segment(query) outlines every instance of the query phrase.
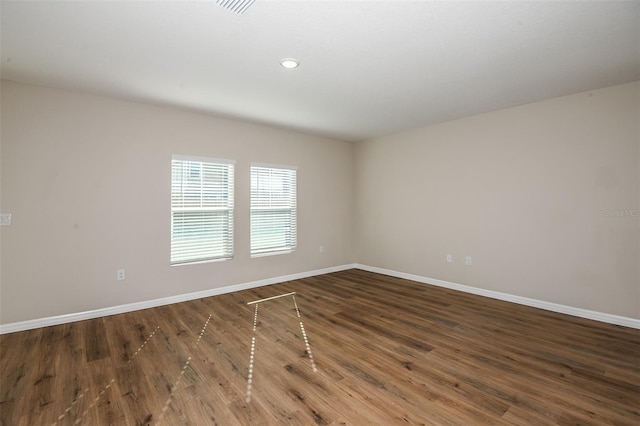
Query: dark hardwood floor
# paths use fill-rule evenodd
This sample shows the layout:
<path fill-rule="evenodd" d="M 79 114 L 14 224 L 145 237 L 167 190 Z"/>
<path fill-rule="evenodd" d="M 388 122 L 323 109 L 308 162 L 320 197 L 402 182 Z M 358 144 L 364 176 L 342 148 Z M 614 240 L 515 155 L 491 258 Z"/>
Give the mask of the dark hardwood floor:
<path fill-rule="evenodd" d="M 258 425 L 267 424 L 328 425 L 477 425 L 491 424 L 514 425 L 640 425 L 640 330 L 605 324 L 357 270 L 351 270 L 266 287 L 125 314 L 0 336 L 0 424 L 5 425 Z M 259 303 L 257 308 L 248 302 L 289 292 L 297 294 Z"/>

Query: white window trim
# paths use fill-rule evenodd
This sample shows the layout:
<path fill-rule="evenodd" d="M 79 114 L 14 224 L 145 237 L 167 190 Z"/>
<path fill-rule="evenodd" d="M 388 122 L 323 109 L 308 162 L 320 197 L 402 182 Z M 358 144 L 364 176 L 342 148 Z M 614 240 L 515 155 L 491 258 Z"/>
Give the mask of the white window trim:
<path fill-rule="evenodd" d="M 255 167 L 272 168 L 290 170 L 297 171 L 298 167 L 297 166 L 287 165 L 264 163 L 251 162 L 253 163 L 250 163 L 250 167 Z"/>
<path fill-rule="evenodd" d="M 216 257 L 208 259 L 200 259 L 177 261 L 172 260 L 173 253 L 172 248 L 172 242 L 170 241 L 170 266 L 173 267 L 224 261 L 233 259 L 234 253 L 234 242 L 235 236 L 234 231 L 235 222 L 234 218 L 235 214 L 235 160 L 207 157 L 183 155 L 174 154 L 171 158 L 172 169 L 173 167 L 173 161 L 195 162 L 215 164 L 233 165 L 231 181 L 233 195 L 232 200 L 231 207 L 218 207 L 207 209 L 209 210 L 228 211 L 231 219 L 231 225 L 228 231 L 231 235 L 231 252 L 229 256 L 220 257 Z M 198 208 L 182 208 L 174 210 L 173 204 L 170 196 L 170 219 L 171 231 L 170 240 L 173 239 L 173 215 L 174 211 L 190 211 L 188 210 L 198 211 Z M 170 188 L 173 186 L 173 177 L 171 175 Z"/>
<path fill-rule="evenodd" d="M 296 225 L 295 234 L 295 240 L 296 242 L 293 248 L 285 248 L 277 250 L 254 252 L 250 242 L 250 254 L 251 258 L 255 258 L 271 256 L 294 253 L 298 246 L 297 236 L 298 232 L 297 221 L 298 223 L 297 216 L 298 209 L 297 202 L 297 191 L 298 177 L 297 172 L 298 168 L 297 166 L 257 162 L 250 162 L 250 176 L 254 167 L 288 170 L 296 171 L 295 180 L 295 194 L 294 192 L 295 207 L 292 209 L 295 210 L 295 221 Z M 252 189 L 250 185 L 250 218 L 253 211 L 258 209 L 251 208 L 252 200 L 251 196 L 252 194 Z M 250 241 L 252 234 L 250 229 Z"/>
<path fill-rule="evenodd" d="M 205 157 L 200 156 L 178 155 L 172 155 L 172 160 L 185 161 L 203 162 L 210 163 L 229 164 L 233 165 L 237 164 L 235 160 L 219 158 Z"/>

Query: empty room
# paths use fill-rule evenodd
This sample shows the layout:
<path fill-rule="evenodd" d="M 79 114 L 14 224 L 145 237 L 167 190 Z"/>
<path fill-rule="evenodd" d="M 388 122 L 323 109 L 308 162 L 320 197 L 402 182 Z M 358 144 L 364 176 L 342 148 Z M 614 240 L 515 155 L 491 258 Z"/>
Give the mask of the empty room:
<path fill-rule="evenodd" d="M 289 1 L 255 0 L 155 1 L 0 1 L 0 426 L 204 425 L 640 425 L 640 1 Z"/>

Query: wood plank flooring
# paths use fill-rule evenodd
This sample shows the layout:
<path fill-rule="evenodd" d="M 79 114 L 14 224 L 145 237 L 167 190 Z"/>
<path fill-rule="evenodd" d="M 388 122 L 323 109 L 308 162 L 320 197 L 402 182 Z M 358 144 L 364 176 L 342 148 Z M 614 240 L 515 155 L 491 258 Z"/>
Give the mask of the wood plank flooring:
<path fill-rule="evenodd" d="M 640 425 L 640 331 L 554 313 L 357 270 L 350 270 L 276 285 L 130 313 L 0 336 L 0 425 L 264 425 L 281 424 L 304 425 Z M 289 296 L 263 302 L 256 307 L 246 302 L 295 291 L 295 297 Z"/>

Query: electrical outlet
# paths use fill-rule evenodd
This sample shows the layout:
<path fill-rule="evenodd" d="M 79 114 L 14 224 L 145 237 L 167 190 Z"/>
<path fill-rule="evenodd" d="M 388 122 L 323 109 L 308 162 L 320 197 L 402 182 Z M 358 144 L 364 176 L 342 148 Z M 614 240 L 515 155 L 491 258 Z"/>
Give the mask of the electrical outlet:
<path fill-rule="evenodd" d="M 0 225 L 3 226 L 10 226 L 12 221 L 12 218 L 10 213 L 5 213 L 7 214 L 0 214 Z"/>
<path fill-rule="evenodd" d="M 447 253 L 446 259 L 448 263 L 452 263 L 453 262 L 453 258 L 452 255 L 448 254 Z"/>
<path fill-rule="evenodd" d="M 471 266 L 472 262 L 471 257 L 469 256 L 467 256 L 465 260 L 465 264 L 468 266 Z"/>
<path fill-rule="evenodd" d="M 125 270 L 123 269 L 118 269 L 117 272 L 117 280 L 125 280 Z"/>

